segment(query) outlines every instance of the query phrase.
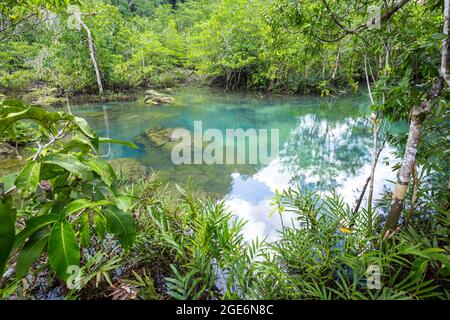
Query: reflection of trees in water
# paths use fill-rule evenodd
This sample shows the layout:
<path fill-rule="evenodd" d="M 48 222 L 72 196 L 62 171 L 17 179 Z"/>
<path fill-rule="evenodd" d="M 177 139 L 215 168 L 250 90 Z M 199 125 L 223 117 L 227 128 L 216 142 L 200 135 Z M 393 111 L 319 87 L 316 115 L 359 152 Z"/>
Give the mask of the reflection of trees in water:
<path fill-rule="evenodd" d="M 335 188 L 341 185 L 342 181 L 338 181 L 340 174 L 345 173 L 345 176 L 354 176 L 362 166 L 370 161 L 370 153 L 371 141 L 370 130 L 365 119 L 346 118 L 340 121 L 320 116 L 316 114 L 310 114 L 300 118 L 297 127 L 292 131 L 280 153 L 280 157 L 286 169 L 292 176 L 291 182 L 311 188 L 323 190 Z"/>

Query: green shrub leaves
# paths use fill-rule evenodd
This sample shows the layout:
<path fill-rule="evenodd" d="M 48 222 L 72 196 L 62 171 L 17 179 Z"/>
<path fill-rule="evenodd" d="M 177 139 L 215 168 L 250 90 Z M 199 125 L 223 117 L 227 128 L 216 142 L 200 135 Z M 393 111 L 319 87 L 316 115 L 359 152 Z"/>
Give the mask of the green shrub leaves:
<path fill-rule="evenodd" d="M 80 250 L 77 243 L 74 231 L 71 225 L 66 219 L 62 221 L 59 221 L 53 225 L 50 235 L 48 245 L 48 249 L 49 261 L 52 267 L 60 278 L 66 281 L 69 275 L 67 272 L 69 266 L 79 266 L 80 260 Z"/>

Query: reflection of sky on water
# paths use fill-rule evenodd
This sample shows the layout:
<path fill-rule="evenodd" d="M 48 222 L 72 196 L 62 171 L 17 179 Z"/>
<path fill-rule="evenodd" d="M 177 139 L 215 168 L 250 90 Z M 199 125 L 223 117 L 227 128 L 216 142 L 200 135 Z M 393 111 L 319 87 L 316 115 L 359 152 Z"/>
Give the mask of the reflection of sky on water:
<path fill-rule="evenodd" d="M 371 147 L 370 140 L 367 140 L 361 145 L 354 141 L 349 133 L 359 123 L 353 119 L 348 119 L 343 123 L 330 128 L 325 120 L 318 122 L 313 120 L 313 115 L 308 115 L 299 120 L 299 126 L 293 129 L 288 140 L 280 152 L 280 156 L 251 177 L 243 177 L 239 174 L 232 174 L 233 186 L 230 194 L 226 201 L 232 212 L 240 218 L 248 221 L 244 233 L 245 239 L 249 240 L 257 238 L 262 239 L 267 236 L 270 241 L 277 238 L 277 230 L 281 229 L 280 217 L 276 214 L 270 217 L 270 202 L 276 190 L 280 191 L 296 185 L 311 188 L 325 194 L 334 188 L 350 206 L 353 206 L 371 170 Z M 386 165 L 382 159 L 393 159 L 392 148 L 387 145 L 382 152 L 377 167 L 374 188 L 375 197 L 391 185 L 387 180 L 394 180 L 395 176 L 390 166 Z M 347 170 L 342 170 L 341 153 L 353 152 L 359 148 L 366 156 L 358 167 Z M 310 164 L 303 167 L 297 164 L 304 164 L 302 152 L 302 140 L 306 132 L 306 144 L 311 137 L 324 142 L 313 147 L 309 146 L 307 155 L 310 157 L 305 161 Z M 289 224 L 294 217 L 293 213 L 284 213 L 283 220 Z M 294 149 L 299 151 L 289 155 L 289 150 Z"/>
<path fill-rule="evenodd" d="M 198 191 L 207 192 L 225 198 L 230 209 L 235 215 L 248 221 L 244 235 L 247 241 L 256 237 L 274 239 L 281 226 L 279 215 L 269 217 L 270 203 L 275 192 L 297 185 L 323 193 L 335 189 L 352 207 L 370 172 L 372 148 L 372 132 L 366 117 L 369 110 L 367 100 L 363 97 L 353 97 L 334 100 L 311 97 L 286 97 L 249 94 L 214 92 L 189 88 L 175 91 L 175 105 L 151 107 L 139 102 L 87 105 L 73 108 L 76 114 L 86 118 L 100 135 L 108 135 L 112 138 L 137 142 L 141 148 L 137 150 L 114 144 L 109 159 L 122 158 L 134 158 L 149 169 L 159 172 L 172 182 L 184 185 L 189 178 Z M 226 129 L 278 129 L 280 133 L 280 151 L 278 157 L 267 165 L 186 165 L 176 166 L 171 162 L 170 148 L 156 147 L 150 143 L 142 142 L 143 133 L 149 128 L 185 128 L 192 131 L 194 121 L 202 121 L 204 130 L 211 128 L 218 129 L 224 134 Z M 392 159 L 390 146 L 386 146 L 379 160 L 376 173 L 375 190 L 376 195 L 382 191 L 388 179 L 394 180 L 394 175 L 389 167 L 383 163 L 383 158 Z M 284 216 L 285 225 L 290 223 L 292 217 Z M 109 153 L 105 148 L 101 154 Z"/>

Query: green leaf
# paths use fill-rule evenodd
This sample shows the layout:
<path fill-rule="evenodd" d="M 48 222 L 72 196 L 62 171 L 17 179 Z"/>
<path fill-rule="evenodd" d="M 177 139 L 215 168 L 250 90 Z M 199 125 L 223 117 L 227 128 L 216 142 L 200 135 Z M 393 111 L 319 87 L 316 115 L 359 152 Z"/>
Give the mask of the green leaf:
<path fill-rule="evenodd" d="M 3 191 L 5 191 L 5 192 L 11 188 L 15 185 L 15 181 L 17 177 L 17 174 L 10 174 L 5 176 L 4 176 L 0 179 L 0 183 L 3 183 Z"/>
<path fill-rule="evenodd" d="M 59 221 L 53 225 L 48 242 L 48 255 L 50 264 L 60 278 L 66 281 L 70 274 L 66 272 L 69 266 L 79 266 L 80 262 L 80 250 L 76 241 L 75 234 L 72 227 L 68 221 L 64 220 L 63 221 Z"/>
<path fill-rule="evenodd" d="M 439 41 L 443 40 L 447 38 L 447 35 L 444 33 L 433 33 L 435 34 L 431 35 L 431 37 L 433 40 L 437 40 Z"/>
<path fill-rule="evenodd" d="M 16 235 L 14 243 L 14 248 L 18 247 L 25 242 L 28 237 L 29 237 L 37 231 L 50 224 L 58 220 L 60 215 L 54 214 L 47 214 L 40 216 L 34 217 L 28 220 L 24 229 Z"/>
<path fill-rule="evenodd" d="M 134 149 L 139 149 L 139 147 L 133 143 L 125 141 L 112 139 L 101 137 L 99 139 L 99 143 L 108 143 L 124 145 Z"/>
<path fill-rule="evenodd" d="M 67 173 L 64 169 L 59 166 L 52 164 L 50 164 L 42 163 L 40 173 L 40 180 L 49 180 L 53 179 L 57 177 L 60 177 Z"/>
<path fill-rule="evenodd" d="M 46 156 L 43 160 L 44 163 L 53 164 L 59 166 L 80 178 L 84 180 L 88 179 L 90 172 L 89 168 L 84 164 L 77 159 L 63 154 L 51 154 L 53 155 Z"/>
<path fill-rule="evenodd" d="M 82 216 L 81 221 L 82 221 L 81 224 L 80 236 L 81 242 L 84 247 L 88 247 L 89 246 L 90 232 L 89 215 L 87 212 Z"/>
<path fill-rule="evenodd" d="M 0 280 L 2 276 L 9 256 L 13 247 L 14 242 L 15 232 L 14 222 L 11 218 L 1 200 L 0 202 Z"/>
<path fill-rule="evenodd" d="M 39 183 L 41 164 L 35 161 L 31 161 L 26 164 L 19 174 L 15 182 L 16 187 L 20 190 L 26 193 L 30 193 L 35 192 L 37 187 Z"/>
<path fill-rule="evenodd" d="M 116 175 L 114 170 L 111 166 L 110 164 L 105 161 L 99 160 L 91 160 L 86 163 L 90 169 L 97 173 L 101 178 L 104 183 L 110 187 L 115 179 L 116 179 Z"/>
<path fill-rule="evenodd" d="M 91 128 L 85 119 L 78 117 L 75 116 L 74 119 L 75 124 L 76 124 L 83 133 L 90 138 L 94 139 L 96 136 L 96 135 L 95 131 Z"/>
<path fill-rule="evenodd" d="M 132 205 L 132 201 L 130 197 L 123 195 L 119 195 L 114 198 L 116 206 L 120 209 L 124 211 L 128 211 Z"/>
<path fill-rule="evenodd" d="M 19 279 L 26 275 L 27 272 L 34 262 L 40 255 L 47 243 L 49 238 L 49 230 L 41 230 L 31 236 L 21 251 L 17 259 L 16 270 L 16 277 Z"/>
<path fill-rule="evenodd" d="M 89 208 L 95 205 L 95 204 L 85 199 L 78 199 L 73 201 L 69 204 L 67 206 L 64 210 L 64 213 L 67 215 L 74 213 L 86 208 Z"/>
<path fill-rule="evenodd" d="M 95 230 L 98 236 L 103 239 L 105 237 L 106 229 L 106 220 L 104 216 L 100 215 L 96 215 L 94 218 L 95 226 Z"/>
<path fill-rule="evenodd" d="M 118 208 L 114 206 L 110 206 L 105 208 L 102 212 L 106 219 L 108 232 L 112 233 L 117 236 L 118 239 L 122 246 L 126 249 L 130 248 L 135 239 L 136 233 L 135 221 L 132 215 L 123 211 Z"/>
<path fill-rule="evenodd" d="M 78 199 L 73 201 L 66 206 L 63 212 L 67 215 L 77 212 L 83 209 L 90 208 L 94 208 L 100 206 L 108 205 L 112 203 L 111 202 L 106 200 L 102 200 L 97 202 L 91 202 L 85 199 Z"/>
<path fill-rule="evenodd" d="M 52 124 L 58 121 L 65 120 L 72 120 L 73 116 L 63 112 L 49 112 L 39 107 L 29 107 L 25 109 L 24 108 L 23 102 L 21 106 L 8 106 L 8 103 L 11 104 L 10 100 L 3 102 L 3 107 L 1 108 L 0 129 L 0 137 L 8 127 L 8 126 L 15 122 L 23 119 L 27 119 L 36 121 L 45 128 L 49 128 Z"/>

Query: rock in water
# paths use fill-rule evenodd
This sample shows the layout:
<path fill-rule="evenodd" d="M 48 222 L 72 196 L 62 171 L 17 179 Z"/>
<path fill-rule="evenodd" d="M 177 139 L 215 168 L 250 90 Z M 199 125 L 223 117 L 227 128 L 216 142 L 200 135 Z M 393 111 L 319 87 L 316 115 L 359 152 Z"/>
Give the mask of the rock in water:
<path fill-rule="evenodd" d="M 174 102 L 174 98 L 166 94 L 161 93 L 155 90 L 148 90 L 145 95 L 145 103 L 154 105 L 165 104 L 170 104 Z"/>

